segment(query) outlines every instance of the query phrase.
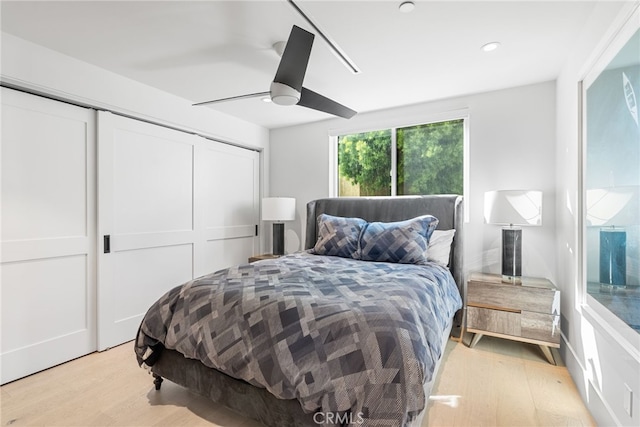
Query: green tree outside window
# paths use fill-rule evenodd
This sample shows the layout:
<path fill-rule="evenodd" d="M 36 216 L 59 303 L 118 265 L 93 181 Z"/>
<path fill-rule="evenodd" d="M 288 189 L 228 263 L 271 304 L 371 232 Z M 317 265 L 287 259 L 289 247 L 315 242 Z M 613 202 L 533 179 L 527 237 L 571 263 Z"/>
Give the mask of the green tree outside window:
<path fill-rule="evenodd" d="M 338 161 L 340 181 L 345 181 L 341 188 L 346 189 L 350 185 L 348 195 L 340 191 L 340 196 L 386 196 L 391 195 L 391 130 L 382 130 L 342 136 L 338 140 Z"/>
<path fill-rule="evenodd" d="M 463 194 L 463 157 L 464 121 L 460 119 L 395 129 L 375 131 L 342 136 L 338 137 L 339 196 L 417 195 L 438 194 Z M 392 132 L 396 132 L 397 186 L 395 193 L 391 191 L 391 169 Z"/>

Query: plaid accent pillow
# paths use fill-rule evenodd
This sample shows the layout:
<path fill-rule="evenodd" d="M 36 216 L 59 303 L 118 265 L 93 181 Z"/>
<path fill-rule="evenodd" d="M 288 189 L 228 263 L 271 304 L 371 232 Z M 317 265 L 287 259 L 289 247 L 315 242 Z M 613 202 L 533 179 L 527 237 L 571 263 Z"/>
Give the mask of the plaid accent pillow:
<path fill-rule="evenodd" d="M 438 223 L 438 219 L 431 215 L 426 215 L 403 221 L 387 223 L 377 222 L 368 223 L 360 237 L 360 248 L 356 259 L 368 261 L 388 262 L 410 264 L 427 264 L 427 255 L 429 240 Z"/>
<path fill-rule="evenodd" d="M 360 218 L 349 218 L 333 216 L 325 214 L 321 214 L 318 218 L 318 239 L 312 251 L 318 255 L 337 256 L 347 258 L 355 258 L 358 250 L 358 243 L 361 232 L 367 222 Z"/>

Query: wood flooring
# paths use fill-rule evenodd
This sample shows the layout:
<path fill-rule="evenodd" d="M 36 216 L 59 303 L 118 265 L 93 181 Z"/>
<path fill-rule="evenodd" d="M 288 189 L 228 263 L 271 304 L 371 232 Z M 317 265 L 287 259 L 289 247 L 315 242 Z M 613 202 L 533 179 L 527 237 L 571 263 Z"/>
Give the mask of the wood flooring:
<path fill-rule="evenodd" d="M 100 353 L 94 353 L 0 387 L 1 426 L 199 426 L 258 427 L 260 424 L 229 411 L 168 381 L 163 382 L 161 392 L 154 389 L 151 375 L 137 366 L 131 342 Z M 430 410 L 422 426 L 595 426 L 594 422 L 584 405 L 565 367 L 549 365 L 537 346 L 485 336 L 473 349 L 450 339 L 446 349 L 446 356 L 430 402 Z"/>

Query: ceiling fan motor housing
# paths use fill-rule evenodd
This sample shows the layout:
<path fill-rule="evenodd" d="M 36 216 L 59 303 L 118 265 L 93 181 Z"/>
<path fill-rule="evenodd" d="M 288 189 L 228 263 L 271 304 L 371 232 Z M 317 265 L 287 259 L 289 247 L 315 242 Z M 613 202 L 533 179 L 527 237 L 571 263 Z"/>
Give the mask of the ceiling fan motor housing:
<path fill-rule="evenodd" d="M 298 103 L 301 95 L 300 92 L 289 86 L 281 83 L 276 82 L 272 82 L 270 88 L 270 94 L 272 102 L 276 104 L 285 106 L 294 105 Z"/>

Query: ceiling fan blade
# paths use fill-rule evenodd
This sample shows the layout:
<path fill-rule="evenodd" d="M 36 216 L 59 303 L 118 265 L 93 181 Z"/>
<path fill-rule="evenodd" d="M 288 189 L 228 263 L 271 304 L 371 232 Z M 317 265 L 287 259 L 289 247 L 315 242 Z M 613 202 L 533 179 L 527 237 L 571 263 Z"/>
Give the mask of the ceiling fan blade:
<path fill-rule="evenodd" d="M 300 92 L 301 90 L 309 59 L 314 38 L 313 34 L 301 28 L 294 25 L 292 29 L 275 76 L 274 82 L 284 84 Z"/>
<path fill-rule="evenodd" d="M 297 105 L 321 111 L 341 117 L 349 119 L 350 118 L 357 114 L 357 112 L 324 96 L 303 87 L 301 91 L 301 98 Z"/>
<path fill-rule="evenodd" d="M 235 100 L 253 98 L 258 97 L 269 96 L 271 92 L 262 92 L 256 93 L 225 98 L 208 101 L 192 104 L 192 106 L 199 106 L 217 103 L 225 102 Z"/>

